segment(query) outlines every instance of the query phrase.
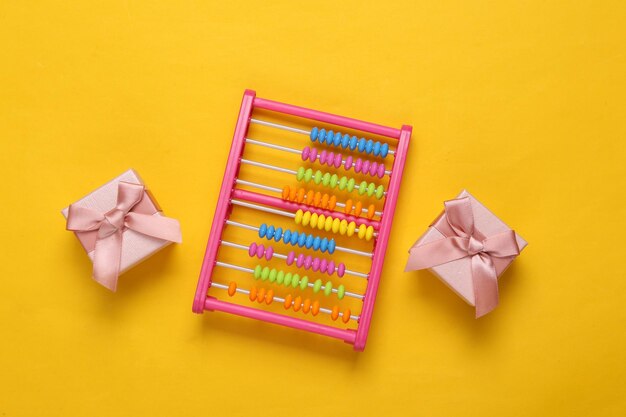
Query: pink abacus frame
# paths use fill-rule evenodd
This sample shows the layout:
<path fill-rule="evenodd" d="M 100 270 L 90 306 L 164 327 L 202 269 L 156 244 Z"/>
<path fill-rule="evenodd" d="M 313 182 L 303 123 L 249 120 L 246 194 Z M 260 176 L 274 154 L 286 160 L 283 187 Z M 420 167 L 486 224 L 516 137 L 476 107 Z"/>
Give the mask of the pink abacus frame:
<path fill-rule="evenodd" d="M 393 128 L 256 97 L 255 91 L 245 90 L 238 118 L 216 209 L 192 308 L 195 313 L 201 313 L 205 310 L 214 311 L 221 311 L 337 338 L 353 345 L 355 350 L 360 351 L 364 350 L 371 322 L 373 311 L 402 177 L 412 130 L 411 126 L 403 125 L 401 129 Z M 240 305 L 216 299 L 208 294 L 224 227 L 230 214 L 231 198 L 236 198 L 292 211 L 300 208 L 320 213 L 331 214 L 326 210 L 320 209 L 248 191 L 235 189 L 235 182 L 238 175 L 246 137 L 252 112 L 255 108 L 262 109 L 313 120 L 386 137 L 397 140 L 393 165 L 383 209 L 383 214 L 379 222 L 360 218 L 358 222 L 373 225 L 379 231 L 374 243 L 371 267 L 357 329 L 343 329 L 255 308 Z M 341 217 L 342 213 L 334 212 L 332 215 Z"/>

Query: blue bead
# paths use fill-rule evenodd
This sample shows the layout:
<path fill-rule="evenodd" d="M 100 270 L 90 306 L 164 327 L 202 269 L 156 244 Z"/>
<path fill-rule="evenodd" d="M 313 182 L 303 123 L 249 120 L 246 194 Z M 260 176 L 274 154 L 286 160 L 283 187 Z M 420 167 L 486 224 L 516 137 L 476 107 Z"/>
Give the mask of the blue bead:
<path fill-rule="evenodd" d="M 314 236 L 311 234 L 310 233 L 307 237 L 305 244 L 306 248 L 311 248 L 313 244 Z"/>
<path fill-rule="evenodd" d="M 347 148 L 350 140 L 350 136 L 348 134 L 344 134 L 342 139 L 341 144 L 342 148 Z"/>
<path fill-rule="evenodd" d="M 326 132 L 323 128 L 319 130 L 318 137 L 319 143 L 324 143 L 325 139 Z"/>
<path fill-rule="evenodd" d="M 298 238 L 298 242 L 297 243 L 299 247 L 303 247 L 305 245 L 306 239 L 307 237 L 305 233 L 301 233 Z"/>
<path fill-rule="evenodd" d="M 296 231 L 292 231 L 292 233 L 291 238 L 289 243 L 293 246 L 294 246 L 297 244 L 299 237 L 299 233 Z"/>
<path fill-rule="evenodd" d="M 330 241 L 328 247 L 328 253 L 330 254 L 334 253 L 336 245 L 334 239 L 330 239 Z"/>
<path fill-rule="evenodd" d="M 380 152 L 381 144 L 381 143 L 377 141 L 374 145 L 373 148 L 373 154 L 374 156 L 378 156 Z"/>
<path fill-rule="evenodd" d="M 267 229 L 267 225 L 263 223 L 263 224 L 260 225 L 259 230 L 259 237 L 263 238 L 265 236 Z"/>
<path fill-rule="evenodd" d="M 333 144 L 336 147 L 340 145 L 342 139 L 342 135 L 340 132 L 336 132 L 334 137 Z"/>
<path fill-rule="evenodd" d="M 356 149 L 357 145 L 357 138 L 356 136 L 352 136 L 350 140 L 349 146 L 352 151 Z"/>
<path fill-rule="evenodd" d="M 283 240 L 285 243 L 289 243 L 291 236 L 291 232 L 288 228 L 287 231 L 286 229 L 283 236 Z"/>
<path fill-rule="evenodd" d="M 310 133 L 310 138 L 312 142 L 316 142 L 318 133 L 318 129 L 317 127 L 313 127 Z"/>
<path fill-rule="evenodd" d="M 270 225 L 267 229 L 267 231 L 266 236 L 267 234 L 267 239 L 271 240 L 273 238 L 275 231 L 275 229 L 273 225 Z"/>
<path fill-rule="evenodd" d="M 327 250 L 328 246 L 328 240 L 327 238 L 323 238 L 321 241 L 320 245 L 320 249 L 323 253 L 324 252 Z"/>
<path fill-rule="evenodd" d="M 367 154 L 370 154 L 372 152 L 373 146 L 374 145 L 372 140 L 371 139 L 366 142 L 365 150 Z"/>
<path fill-rule="evenodd" d="M 318 236 L 314 238 L 313 245 L 313 249 L 315 250 L 319 250 L 320 245 L 321 241 L 321 238 Z"/>
<path fill-rule="evenodd" d="M 367 141 L 363 138 L 361 138 L 358 143 L 358 150 L 359 152 L 363 152 L 365 148 L 366 142 Z"/>
<path fill-rule="evenodd" d="M 388 152 L 388 145 L 389 144 L 385 143 L 381 146 L 380 155 L 381 157 L 385 158 L 387 156 Z"/>
<path fill-rule="evenodd" d="M 276 242 L 280 242 L 283 232 L 282 228 L 281 227 L 277 227 L 275 231 L 274 239 Z"/>
<path fill-rule="evenodd" d="M 331 130 L 329 130 L 326 134 L 326 142 L 328 145 L 332 145 L 334 137 L 334 132 Z"/>

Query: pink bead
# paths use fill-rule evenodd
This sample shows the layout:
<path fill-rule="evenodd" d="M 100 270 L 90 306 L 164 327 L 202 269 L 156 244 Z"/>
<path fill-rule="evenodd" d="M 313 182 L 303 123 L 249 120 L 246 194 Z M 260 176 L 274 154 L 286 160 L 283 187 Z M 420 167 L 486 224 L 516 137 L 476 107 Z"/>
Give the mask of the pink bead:
<path fill-rule="evenodd" d="M 296 264 L 298 267 L 302 267 L 304 260 L 304 256 L 303 254 L 299 254 L 297 260 L 296 259 Z"/>
<path fill-rule="evenodd" d="M 362 171 L 364 174 L 369 172 L 370 165 L 370 161 L 369 160 L 365 160 L 362 165 Z"/>
<path fill-rule="evenodd" d="M 377 171 L 378 164 L 377 162 L 373 162 L 370 167 L 369 172 L 369 174 L 373 176 L 376 175 Z"/>
<path fill-rule="evenodd" d="M 312 263 L 312 257 L 309 255 L 305 257 L 304 264 L 305 269 L 309 269 L 311 267 Z"/>
<path fill-rule="evenodd" d="M 273 248 L 272 246 L 268 246 L 266 251 L 265 254 L 265 259 L 269 261 L 270 260 L 272 259 L 273 255 Z"/>
<path fill-rule="evenodd" d="M 332 275 L 335 271 L 335 265 L 334 261 L 331 260 L 328 264 L 328 267 L 326 273 L 327 271 L 328 275 Z"/>
<path fill-rule="evenodd" d="M 322 258 L 320 266 L 320 271 L 322 272 L 326 272 L 328 264 L 327 260 Z"/>
<path fill-rule="evenodd" d="M 345 169 L 348 170 L 352 167 L 353 162 L 353 158 L 352 156 L 348 156 L 346 159 L 345 164 Z"/>
<path fill-rule="evenodd" d="M 316 272 L 320 269 L 320 259 L 316 257 L 313 260 L 312 266 L 312 270 Z"/>
<path fill-rule="evenodd" d="M 362 163 L 363 163 L 362 159 L 361 158 L 357 158 L 356 161 L 354 170 L 355 170 L 356 173 L 361 172 Z"/>
<path fill-rule="evenodd" d="M 317 158 L 318 153 L 316 148 L 311 148 L 310 152 L 310 156 L 309 157 L 311 162 L 315 162 Z"/>
<path fill-rule="evenodd" d="M 380 163 L 378 167 L 378 171 L 377 173 L 379 178 L 383 178 L 385 174 L 385 168 L 384 164 Z"/>
<path fill-rule="evenodd" d="M 288 254 L 286 261 L 287 265 L 292 265 L 294 261 L 295 257 L 295 253 L 294 251 L 290 251 Z"/>
<path fill-rule="evenodd" d="M 342 155 L 338 153 L 338 154 L 335 155 L 334 166 L 337 168 L 341 167 L 342 161 Z"/>
<path fill-rule="evenodd" d="M 339 277 L 343 277 L 345 273 L 345 264 L 343 263 L 339 263 L 337 269 L 337 274 Z"/>
<path fill-rule="evenodd" d="M 254 242 L 252 242 L 249 247 L 248 253 L 250 257 L 254 257 L 256 252 L 257 246 L 258 245 Z"/>
<path fill-rule="evenodd" d="M 265 248 L 263 244 L 259 244 L 257 247 L 256 257 L 261 258 L 263 255 L 265 251 Z"/>
<path fill-rule="evenodd" d="M 321 164 L 324 164 L 326 162 L 326 158 L 327 154 L 326 150 L 322 150 L 321 154 L 320 152 L 319 160 Z"/>
<path fill-rule="evenodd" d="M 308 147 L 309 146 L 303 148 L 301 155 L 302 160 L 305 161 L 308 159 L 311 149 L 312 148 Z"/>

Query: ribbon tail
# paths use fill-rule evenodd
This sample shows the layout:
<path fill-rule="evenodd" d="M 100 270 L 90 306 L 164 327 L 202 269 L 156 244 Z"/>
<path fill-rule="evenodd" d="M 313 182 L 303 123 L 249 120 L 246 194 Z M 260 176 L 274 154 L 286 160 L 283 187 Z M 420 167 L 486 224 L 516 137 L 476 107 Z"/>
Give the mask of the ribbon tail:
<path fill-rule="evenodd" d="M 118 278 L 119 274 L 122 249 L 122 231 L 119 230 L 114 233 L 104 238 L 99 238 L 96 242 L 93 266 L 93 278 L 99 283 L 110 290 L 116 292 Z"/>
<path fill-rule="evenodd" d="M 471 258 L 473 286 L 475 299 L 476 319 L 492 311 L 497 306 L 499 301 L 497 276 L 495 269 L 490 257 L 486 255 L 478 254 Z"/>
<path fill-rule="evenodd" d="M 415 270 L 426 269 L 462 258 L 467 257 L 467 251 L 468 239 L 461 237 L 455 236 L 438 240 L 424 244 L 417 244 L 409 250 L 409 257 L 405 268 L 405 272 Z"/>
<path fill-rule="evenodd" d="M 180 243 L 182 242 L 182 237 L 180 227 L 178 220 L 162 216 L 141 214 L 132 212 L 127 214 L 125 220 L 125 224 L 128 228 L 149 236 L 173 242 Z"/>

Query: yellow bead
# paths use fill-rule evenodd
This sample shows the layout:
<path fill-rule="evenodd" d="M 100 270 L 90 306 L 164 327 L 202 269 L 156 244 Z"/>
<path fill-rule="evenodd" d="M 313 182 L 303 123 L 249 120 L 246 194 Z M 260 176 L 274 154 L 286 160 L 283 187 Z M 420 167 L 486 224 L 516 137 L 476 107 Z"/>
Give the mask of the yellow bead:
<path fill-rule="evenodd" d="M 340 230 L 339 230 L 341 235 L 345 235 L 348 227 L 348 223 L 344 218 L 340 223 Z"/>
<path fill-rule="evenodd" d="M 331 231 L 334 219 L 330 216 L 329 215 L 326 219 L 324 227 L 324 230 L 328 232 Z"/>
<path fill-rule="evenodd" d="M 303 216 L 303 212 L 300 208 L 296 213 L 294 219 L 296 224 L 300 224 L 302 220 Z"/>
<path fill-rule="evenodd" d="M 317 226 L 318 218 L 318 214 L 316 213 L 312 213 L 310 216 L 310 227 L 314 228 Z"/>
<path fill-rule="evenodd" d="M 308 211 L 307 211 L 303 213 L 302 221 L 302 225 L 305 226 L 306 226 L 309 224 L 311 217 L 311 213 Z"/>
<path fill-rule="evenodd" d="M 332 222 L 332 232 L 334 233 L 338 233 L 340 226 L 341 220 L 338 218 L 334 218 Z"/>
<path fill-rule="evenodd" d="M 318 219 L 317 228 L 320 230 L 322 230 L 324 227 L 326 219 L 326 216 L 322 214 L 320 214 Z"/>
<path fill-rule="evenodd" d="M 366 236 L 366 241 L 370 241 L 372 238 L 374 234 L 374 229 L 372 226 L 368 226 L 367 228 L 365 238 Z"/>
<path fill-rule="evenodd" d="M 354 222 L 350 222 L 348 225 L 347 232 L 347 236 L 351 236 L 354 234 L 356 227 L 356 223 Z"/>
<path fill-rule="evenodd" d="M 364 239 L 366 231 L 366 227 L 367 228 L 365 224 L 361 224 L 358 229 L 358 235 L 359 239 Z"/>

